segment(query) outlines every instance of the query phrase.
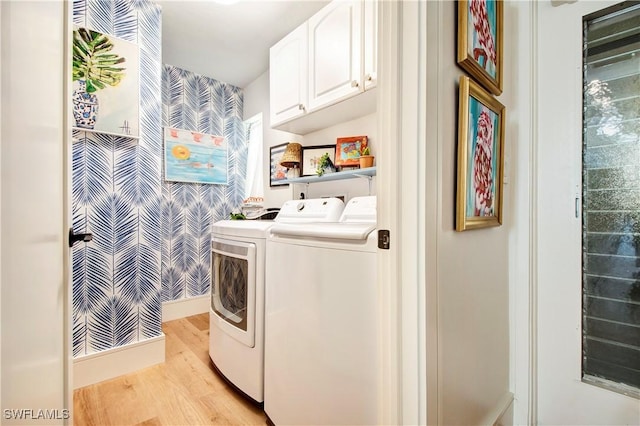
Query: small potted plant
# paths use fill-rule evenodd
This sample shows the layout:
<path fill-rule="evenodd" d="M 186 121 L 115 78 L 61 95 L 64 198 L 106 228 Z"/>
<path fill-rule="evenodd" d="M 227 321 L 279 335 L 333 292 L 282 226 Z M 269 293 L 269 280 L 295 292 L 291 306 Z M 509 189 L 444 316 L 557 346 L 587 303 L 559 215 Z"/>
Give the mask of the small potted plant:
<path fill-rule="evenodd" d="M 360 168 L 365 168 L 372 167 L 373 165 L 374 160 L 374 156 L 370 155 L 370 150 L 368 146 L 366 146 L 362 151 L 360 156 L 359 158 Z"/>
<path fill-rule="evenodd" d="M 335 171 L 335 167 L 328 153 L 324 153 L 319 159 L 317 163 L 316 174 L 321 177 L 324 173 L 330 173 Z"/>

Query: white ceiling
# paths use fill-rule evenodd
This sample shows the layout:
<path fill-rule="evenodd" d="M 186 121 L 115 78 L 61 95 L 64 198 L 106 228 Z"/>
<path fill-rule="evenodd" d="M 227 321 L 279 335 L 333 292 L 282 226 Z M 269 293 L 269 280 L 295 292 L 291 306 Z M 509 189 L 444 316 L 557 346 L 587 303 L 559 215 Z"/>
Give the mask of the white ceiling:
<path fill-rule="evenodd" d="M 270 47 L 326 5 L 330 1 L 302 0 L 241 0 L 234 4 L 225 5 L 209 0 L 157 0 L 162 9 L 162 62 L 175 66 L 243 88 L 268 69 L 269 53 Z"/>

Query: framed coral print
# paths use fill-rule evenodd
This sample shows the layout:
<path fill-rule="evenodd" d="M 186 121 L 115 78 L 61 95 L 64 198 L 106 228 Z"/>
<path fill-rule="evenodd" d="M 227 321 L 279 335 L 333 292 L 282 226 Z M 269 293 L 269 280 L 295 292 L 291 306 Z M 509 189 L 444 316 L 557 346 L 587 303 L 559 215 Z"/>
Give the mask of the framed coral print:
<path fill-rule="evenodd" d="M 316 146 L 302 147 L 302 159 L 301 176 L 309 176 L 316 175 L 316 173 L 320 159 L 324 154 L 328 154 L 329 159 L 334 160 L 336 149 L 336 145 L 320 145 Z"/>
<path fill-rule="evenodd" d="M 505 107 L 479 85 L 466 76 L 460 76 L 459 97 L 457 179 L 456 231 L 502 225 L 502 194 L 504 153 L 504 131 Z"/>
<path fill-rule="evenodd" d="M 139 46 L 135 44 L 115 37 L 88 29 L 75 27 L 73 33 L 72 58 L 72 69 L 73 91 L 72 98 L 74 129 L 135 138 L 139 138 L 140 72 Z"/>
<path fill-rule="evenodd" d="M 335 157 L 335 166 L 358 166 L 361 153 L 368 145 L 368 136 L 353 136 L 347 137 L 337 138 Z"/>
<path fill-rule="evenodd" d="M 502 72 L 503 66 L 503 0 L 458 0 L 458 7 L 457 63 L 485 88 L 495 95 L 501 95 L 503 84 Z"/>
<path fill-rule="evenodd" d="M 270 187 L 279 186 L 288 186 L 286 173 L 288 169 L 280 164 L 281 159 L 287 147 L 288 143 L 284 143 L 279 145 L 270 147 Z"/>

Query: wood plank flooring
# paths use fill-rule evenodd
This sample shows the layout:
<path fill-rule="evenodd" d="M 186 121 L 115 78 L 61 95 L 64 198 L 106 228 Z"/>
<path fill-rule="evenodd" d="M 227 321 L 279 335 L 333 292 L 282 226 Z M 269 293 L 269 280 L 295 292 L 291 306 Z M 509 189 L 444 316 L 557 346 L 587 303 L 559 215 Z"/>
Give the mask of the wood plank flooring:
<path fill-rule="evenodd" d="M 163 323 L 163 330 L 166 336 L 166 358 L 165 363 L 107 381 L 74 390 L 74 425 L 143 425 L 147 426 L 168 425 L 266 425 L 266 417 L 263 411 L 236 392 L 214 371 L 208 354 L 209 324 L 208 313 Z"/>

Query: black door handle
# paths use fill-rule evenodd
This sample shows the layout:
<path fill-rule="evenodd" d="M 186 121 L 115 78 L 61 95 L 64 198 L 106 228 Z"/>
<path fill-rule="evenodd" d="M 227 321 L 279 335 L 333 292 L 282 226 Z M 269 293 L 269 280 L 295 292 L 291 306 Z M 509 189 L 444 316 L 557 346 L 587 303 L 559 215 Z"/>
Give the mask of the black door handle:
<path fill-rule="evenodd" d="M 92 233 L 77 233 L 79 234 L 74 233 L 73 228 L 69 228 L 69 247 L 71 247 L 78 241 L 88 242 L 92 240 L 93 236 Z"/>

